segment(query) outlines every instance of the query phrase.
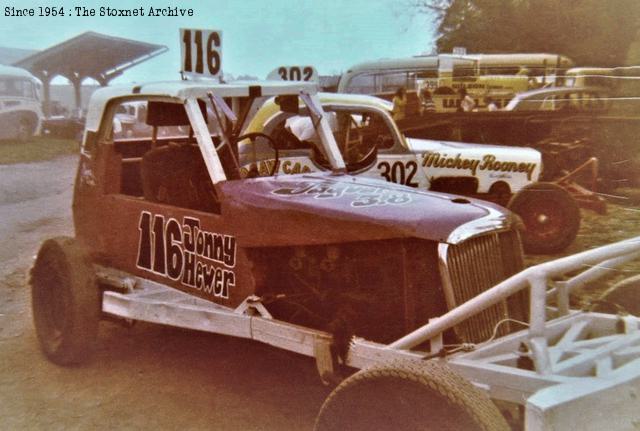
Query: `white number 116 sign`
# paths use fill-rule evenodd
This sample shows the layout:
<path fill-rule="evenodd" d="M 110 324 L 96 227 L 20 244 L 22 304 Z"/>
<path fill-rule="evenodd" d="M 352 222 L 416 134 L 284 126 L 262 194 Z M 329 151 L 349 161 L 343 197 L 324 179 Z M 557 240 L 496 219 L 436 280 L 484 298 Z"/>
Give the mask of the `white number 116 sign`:
<path fill-rule="evenodd" d="M 212 77 L 217 77 L 221 74 L 222 52 L 222 32 L 214 30 L 180 29 L 181 51 L 181 72 L 188 76 L 195 77 L 199 76 Z"/>

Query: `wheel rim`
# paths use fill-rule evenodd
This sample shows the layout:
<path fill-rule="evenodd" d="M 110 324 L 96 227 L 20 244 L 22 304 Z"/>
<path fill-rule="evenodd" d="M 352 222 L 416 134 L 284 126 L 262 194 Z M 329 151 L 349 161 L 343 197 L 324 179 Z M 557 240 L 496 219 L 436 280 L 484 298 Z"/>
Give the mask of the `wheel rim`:
<path fill-rule="evenodd" d="M 546 206 L 538 206 L 535 208 L 528 208 L 520 214 L 527 229 L 528 233 L 533 235 L 541 240 L 551 240 L 562 234 L 565 227 L 563 221 L 563 215 L 561 210 L 552 202 Z"/>

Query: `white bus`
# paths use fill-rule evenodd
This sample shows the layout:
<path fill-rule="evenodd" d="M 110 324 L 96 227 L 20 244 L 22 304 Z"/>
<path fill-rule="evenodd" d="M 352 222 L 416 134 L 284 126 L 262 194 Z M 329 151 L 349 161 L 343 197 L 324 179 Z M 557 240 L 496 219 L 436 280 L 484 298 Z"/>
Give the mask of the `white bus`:
<path fill-rule="evenodd" d="M 20 141 L 25 141 L 35 134 L 39 134 L 43 116 L 39 92 L 40 82 L 34 76 L 24 69 L 0 65 L 0 139 L 16 139 Z"/>

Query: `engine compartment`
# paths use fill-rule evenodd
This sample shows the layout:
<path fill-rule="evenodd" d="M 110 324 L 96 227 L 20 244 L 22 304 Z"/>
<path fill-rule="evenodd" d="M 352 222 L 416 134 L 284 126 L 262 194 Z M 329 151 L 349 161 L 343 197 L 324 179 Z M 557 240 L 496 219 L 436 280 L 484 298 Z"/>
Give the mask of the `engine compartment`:
<path fill-rule="evenodd" d="M 390 342 L 427 322 L 429 317 L 440 315 L 447 310 L 437 263 L 437 243 L 415 239 L 394 239 L 313 246 L 281 247 L 250 249 L 249 256 L 254 265 L 253 271 L 256 284 L 256 291 L 275 318 L 297 324 L 327 331 L 333 334 L 337 344 L 344 348 L 353 335 L 380 342 Z"/>

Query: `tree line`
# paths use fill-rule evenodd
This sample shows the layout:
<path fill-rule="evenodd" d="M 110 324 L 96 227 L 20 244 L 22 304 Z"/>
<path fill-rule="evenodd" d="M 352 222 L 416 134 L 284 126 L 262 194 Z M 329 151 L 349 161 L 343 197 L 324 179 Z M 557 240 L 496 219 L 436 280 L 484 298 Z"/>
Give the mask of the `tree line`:
<path fill-rule="evenodd" d="M 416 0 L 413 5 L 420 11 L 435 15 L 437 22 L 437 36 L 436 45 L 439 52 L 451 52 L 453 47 L 466 47 L 468 51 L 477 53 L 542 52 L 562 54 L 571 58 L 579 65 L 608 67 L 633 64 L 640 64 L 640 0 Z"/>

